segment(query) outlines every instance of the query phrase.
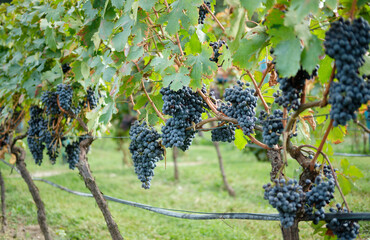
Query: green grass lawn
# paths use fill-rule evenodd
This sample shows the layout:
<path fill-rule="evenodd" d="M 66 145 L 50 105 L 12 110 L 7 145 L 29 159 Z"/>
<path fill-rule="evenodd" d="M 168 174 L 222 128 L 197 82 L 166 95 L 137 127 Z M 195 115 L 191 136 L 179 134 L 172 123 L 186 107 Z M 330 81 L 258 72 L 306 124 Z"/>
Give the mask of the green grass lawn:
<path fill-rule="evenodd" d="M 229 197 L 223 186 L 215 150 L 212 145 L 195 145 L 188 152 L 180 154 L 179 160 L 180 182 L 174 183 L 171 150 L 167 154 L 167 167 L 163 161 L 158 164 L 150 190 L 143 190 L 135 174 L 132 166 L 123 166 L 122 153 L 116 150 L 116 144 L 112 141 L 99 139 L 94 142 L 92 150 L 88 155 L 91 168 L 101 191 L 106 195 L 159 207 L 199 211 L 226 212 L 277 213 L 263 198 L 262 185 L 269 181 L 270 164 L 266 162 L 258 162 L 252 154 L 243 153 L 231 145 L 222 145 L 225 169 L 229 182 L 238 195 L 234 198 Z M 281 239 L 279 222 L 236 220 L 188 220 L 172 218 L 130 206 L 109 202 L 110 210 L 122 233 L 126 239 Z M 93 198 L 80 197 L 60 190 L 41 182 L 36 182 L 46 207 L 48 222 L 56 239 L 110 239 L 103 217 Z M 7 213 L 10 229 L 37 224 L 36 209 L 26 185 L 16 173 L 11 174 L 8 167 L 0 162 L 0 167 L 5 178 Z M 59 163 L 52 165 L 46 162 L 40 167 L 35 165 L 28 153 L 27 161 L 30 172 L 35 176 L 39 176 L 74 190 L 88 192 L 77 170 L 69 170 L 67 165 Z M 370 193 L 370 159 L 362 158 L 350 158 L 349 161 L 361 169 L 365 177 L 357 181 L 347 198 L 353 211 L 370 211 L 369 203 Z M 300 226 L 301 239 L 323 239 L 319 235 L 314 235 L 310 223 L 302 222 Z M 291 177 L 297 176 L 298 165 L 290 159 L 287 174 Z M 361 228 L 363 238 L 370 237 L 369 226 L 365 221 Z M 4 240 L 12 237 L 6 234 Z M 33 239 L 29 234 L 28 239 Z"/>

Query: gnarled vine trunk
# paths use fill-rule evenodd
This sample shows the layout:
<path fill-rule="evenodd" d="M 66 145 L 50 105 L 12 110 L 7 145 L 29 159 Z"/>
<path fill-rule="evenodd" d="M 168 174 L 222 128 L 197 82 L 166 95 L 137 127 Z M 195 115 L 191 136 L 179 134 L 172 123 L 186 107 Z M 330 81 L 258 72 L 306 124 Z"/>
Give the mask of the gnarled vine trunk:
<path fill-rule="evenodd" d="M 281 150 L 269 149 L 271 150 L 267 150 L 267 155 L 271 163 L 272 169 L 270 173 L 270 178 L 272 182 L 276 177 L 280 177 L 284 175 L 283 174 L 281 170 L 284 164 L 280 151 Z M 284 228 L 281 226 L 282 235 L 284 240 L 298 240 L 299 238 L 299 231 L 298 226 L 299 220 L 295 219 L 293 226 L 289 228 Z"/>
<path fill-rule="evenodd" d="M 107 203 L 98 187 L 92 174 L 87 160 L 87 150 L 93 141 L 92 137 L 84 140 L 80 144 L 80 148 L 79 163 L 76 165 L 80 173 L 84 180 L 86 186 L 91 192 L 105 219 L 108 229 L 113 240 L 122 240 L 123 238 L 108 208 Z"/>
<path fill-rule="evenodd" d="M 16 165 L 19 170 L 22 177 L 26 183 L 32 196 L 37 208 L 37 210 L 38 222 L 41 230 L 44 236 L 45 240 L 49 240 L 52 239 L 50 234 L 46 220 L 46 213 L 45 209 L 44 204 L 40 196 L 39 191 L 37 187 L 34 183 L 31 176 L 26 167 L 26 165 L 24 161 L 25 159 L 25 154 L 26 156 L 25 150 L 19 147 L 13 145 L 12 149 L 12 153 L 16 155 Z"/>

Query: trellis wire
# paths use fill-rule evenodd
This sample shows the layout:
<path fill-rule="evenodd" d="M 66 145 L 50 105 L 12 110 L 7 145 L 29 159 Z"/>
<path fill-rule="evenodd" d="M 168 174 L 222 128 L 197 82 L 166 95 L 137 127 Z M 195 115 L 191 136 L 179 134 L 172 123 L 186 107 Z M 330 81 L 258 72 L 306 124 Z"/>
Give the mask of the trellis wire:
<path fill-rule="evenodd" d="M 163 208 L 155 207 L 131 201 L 121 199 L 105 195 L 103 195 L 105 199 L 111 201 L 126 205 L 135 207 L 150 211 L 167 216 L 178 218 L 194 220 L 204 220 L 227 219 L 256 220 L 271 221 L 280 221 L 278 214 L 250 213 L 222 213 L 200 212 L 184 210 Z M 364 212 L 362 213 L 327 213 L 324 220 L 329 221 L 334 218 L 341 220 L 366 221 L 370 221 L 370 213 Z M 93 197 L 93 195 L 88 193 L 80 192 L 72 190 L 48 180 L 34 177 L 33 180 L 36 181 L 40 181 L 67 192 L 78 196 L 87 197 Z M 15 169 L 19 173 L 15 166 L 13 166 L 2 159 L 0 159 L 3 163 Z M 314 218 L 306 218 L 301 221 L 312 221 Z"/>

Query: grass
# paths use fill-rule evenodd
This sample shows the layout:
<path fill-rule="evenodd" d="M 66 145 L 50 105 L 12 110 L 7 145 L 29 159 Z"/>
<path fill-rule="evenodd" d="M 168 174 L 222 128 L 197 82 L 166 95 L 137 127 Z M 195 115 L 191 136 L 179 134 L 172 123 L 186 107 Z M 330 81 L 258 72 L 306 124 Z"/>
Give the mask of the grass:
<path fill-rule="evenodd" d="M 122 162 L 122 153 L 116 150 L 115 142 L 105 140 L 94 141 L 92 150 L 89 155 L 89 163 L 101 191 L 106 195 L 159 207 L 199 211 L 226 212 L 277 213 L 263 198 L 262 185 L 269 181 L 270 164 L 266 162 L 257 162 L 253 154 L 241 152 L 231 145 L 222 145 L 225 169 L 229 182 L 238 195 L 234 198 L 229 197 L 223 186 L 215 150 L 212 145 L 195 145 L 188 151 L 181 154 L 179 159 L 180 183 L 174 183 L 171 150 L 167 154 L 167 167 L 163 161 L 158 164 L 150 190 L 144 190 L 134 173 L 132 166 L 124 166 Z M 281 239 L 279 222 L 235 220 L 188 220 L 172 218 L 121 204 L 109 202 L 109 208 L 123 235 L 127 239 Z M 47 219 L 56 239 L 109 239 L 110 236 L 101 213 L 93 199 L 76 196 L 60 190 L 41 182 L 36 182 L 47 211 Z M 24 226 L 37 224 L 36 209 L 26 185 L 17 174 L 9 174 L 9 168 L 1 163 L 0 167 L 5 177 L 8 216 L 10 228 L 17 228 L 21 222 Z M 53 175 L 42 177 L 74 190 L 88 192 L 77 170 L 71 171 L 67 166 L 59 163 L 53 166 L 46 161 L 41 167 L 35 165 L 28 153 L 27 161 L 30 172 L 34 175 Z M 347 198 L 353 211 L 369 211 L 370 183 L 370 159 L 362 158 L 350 158 L 350 162 L 360 168 L 365 176 L 356 182 Z M 301 222 L 300 227 L 300 239 L 323 239 L 314 233 L 308 222 Z M 297 176 L 298 165 L 290 159 L 287 173 L 289 177 Z M 370 237 L 368 224 L 364 223 L 362 227 L 362 237 Z"/>

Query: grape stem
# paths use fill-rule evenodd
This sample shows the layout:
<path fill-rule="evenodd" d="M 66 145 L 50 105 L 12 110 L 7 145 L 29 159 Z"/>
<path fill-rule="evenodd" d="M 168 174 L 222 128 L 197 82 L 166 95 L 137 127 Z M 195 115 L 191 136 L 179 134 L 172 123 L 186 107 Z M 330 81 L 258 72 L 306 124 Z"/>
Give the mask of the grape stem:
<path fill-rule="evenodd" d="M 329 125 L 326 130 L 326 131 L 324 135 L 317 151 L 314 156 L 315 157 L 311 160 L 310 167 L 311 172 L 314 168 L 314 166 L 316 162 L 318 156 L 320 152 L 321 152 L 324 145 L 331 129 L 333 125 L 333 119 L 331 119 Z"/>
<path fill-rule="evenodd" d="M 264 80 L 268 73 L 273 69 L 274 65 L 271 61 L 270 63 L 267 64 L 267 67 L 264 73 L 263 74 L 261 81 L 258 86 L 259 89 L 262 87 Z"/>
<path fill-rule="evenodd" d="M 147 92 L 145 87 L 143 77 L 141 80 L 141 84 L 144 92 L 148 100 L 158 116 L 159 117 L 165 122 L 166 122 L 166 120 L 162 114 L 157 108 Z"/>
<path fill-rule="evenodd" d="M 223 113 L 219 112 L 213 102 L 199 89 L 197 91 L 198 93 L 203 99 L 211 109 L 216 115 L 216 117 L 215 118 L 211 118 L 212 120 L 218 120 L 222 121 L 231 122 L 235 124 L 238 124 L 238 121 L 235 119 L 224 115 Z M 270 149 L 267 145 L 262 143 L 256 139 L 252 136 L 251 135 L 247 135 L 250 139 L 252 142 L 261 147 L 268 150 Z M 209 121 L 210 123 L 211 121 L 211 120 Z M 240 126 L 237 127 L 240 128 Z"/>
<path fill-rule="evenodd" d="M 357 2 L 357 0 L 353 0 L 352 3 L 351 9 L 350 12 L 350 18 L 353 22 L 354 17 L 354 13 L 356 8 Z"/>
<path fill-rule="evenodd" d="M 357 120 L 354 120 L 354 124 L 355 123 L 359 126 L 366 132 L 370 134 L 370 129 L 368 128 L 363 124 Z"/>
<path fill-rule="evenodd" d="M 133 109 L 135 105 L 134 100 L 132 94 L 129 96 L 130 101 L 133 106 Z M 140 110 L 137 109 L 136 112 L 139 114 L 137 115 L 141 115 L 141 114 Z"/>
<path fill-rule="evenodd" d="M 60 110 L 64 113 L 68 115 L 69 117 L 74 118 L 78 121 L 81 127 L 87 132 L 89 132 L 87 125 L 85 124 L 81 118 L 74 114 L 70 111 L 67 111 L 63 109 L 60 105 L 59 96 L 57 98 L 57 104 Z"/>
<path fill-rule="evenodd" d="M 260 90 L 260 89 L 257 84 L 256 79 L 255 81 L 254 77 L 248 69 L 247 71 L 246 71 L 248 75 L 251 79 L 253 83 L 253 84 L 255 87 L 257 95 L 258 95 L 262 102 L 266 112 L 267 112 L 268 115 L 270 113 L 269 108 Z"/>
<path fill-rule="evenodd" d="M 331 74 L 329 81 L 323 94 L 323 98 L 321 102 L 320 107 L 325 107 L 328 103 L 327 99 L 329 92 L 331 84 L 333 81 L 335 76 L 336 66 L 335 64 L 334 64 Z"/>
<path fill-rule="evenodd" d="M 225 28 L 223 26 L 217 18 L 212 12 L 210 8 L 204 3 L 202 5 L 203 8 L 207 9 L 207 10 L 211 15 L 214 20 L 215 20 L 222 30 L 224 32 L 225 32 Z M 166 3 L 166 0 L 165 1 Z"/>
<path fill-rule="evenodd" d="M 344 202 L 347 208 L 348 212 L 350 212 L 349 206 L 347 201 L 346 200 L 341 188 L 338 181 L 333 167 L 327 155 L 321 151 L 318 151 L 318 148 L 314 146 L 306 144 L 307 145 L 302 145 L 297 148 L 300 149 L 306 147 L 311 148 L 317 150 L 316 154 L 317 153 L 320 153 L 325 159 L 329 165 L 337 187 Z"/>
<path fill-rule="evenodd" d="M 176 33 L 177 44 L 179 48 L 181 55 L 181 56 L 185 56 L 184 55 L 180 42 L 178 33 Z M 169 14 L 170 10 L 167 0 L 164 0 L 165 5 L 166 5 L 167 11 Z"/>

